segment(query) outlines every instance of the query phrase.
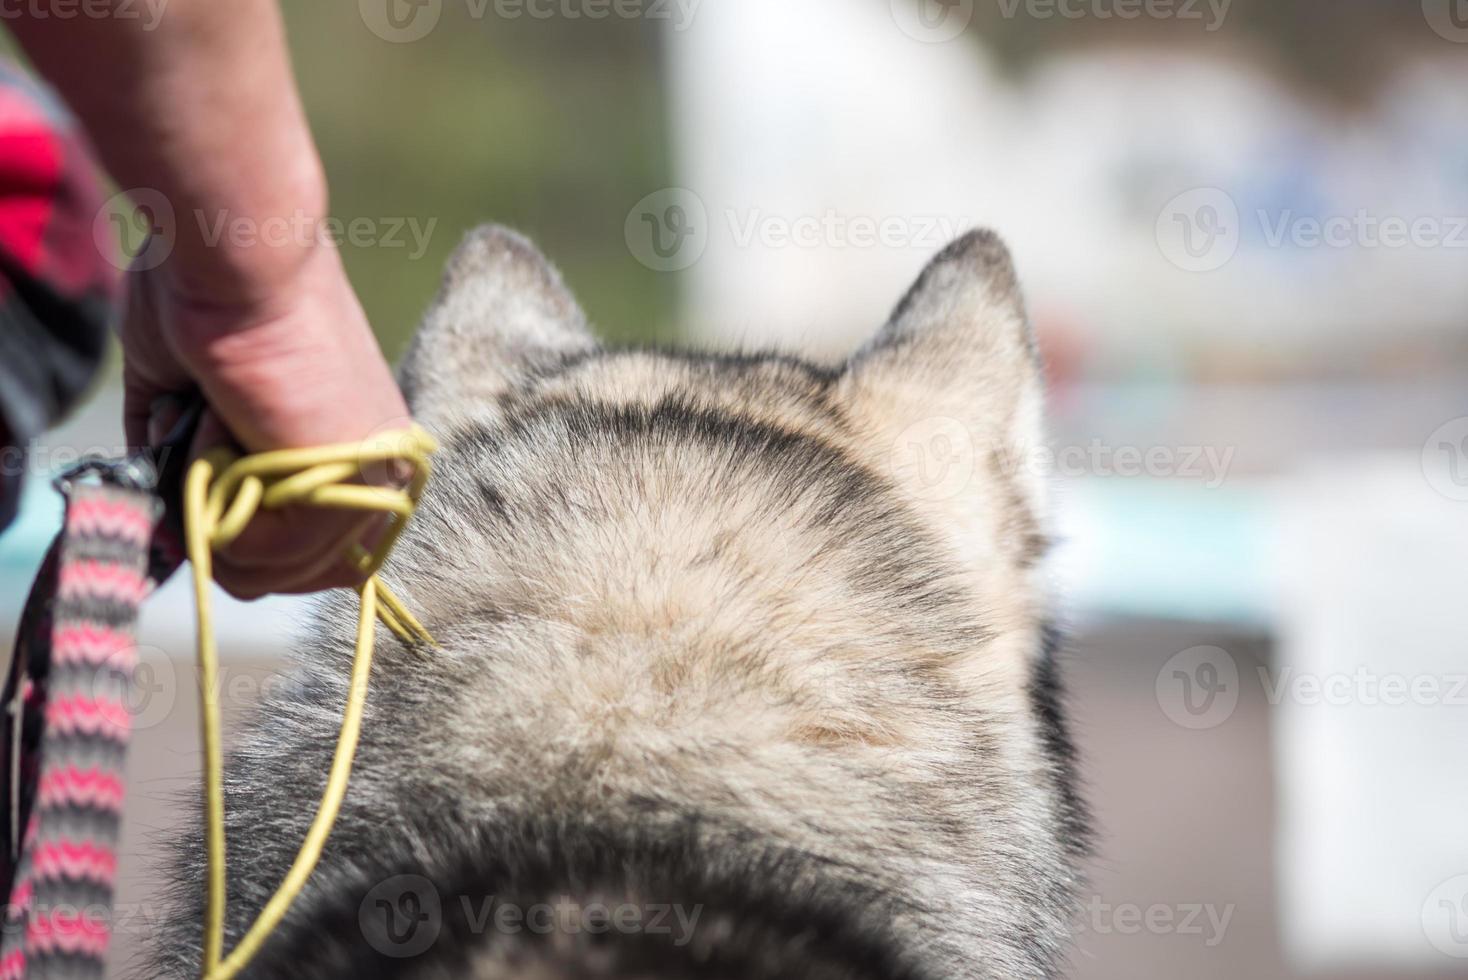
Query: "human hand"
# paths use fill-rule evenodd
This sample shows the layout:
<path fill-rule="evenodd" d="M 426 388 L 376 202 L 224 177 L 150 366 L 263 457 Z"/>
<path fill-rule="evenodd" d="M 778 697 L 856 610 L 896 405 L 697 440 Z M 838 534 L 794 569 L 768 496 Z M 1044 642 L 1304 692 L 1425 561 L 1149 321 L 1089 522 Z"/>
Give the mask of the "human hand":
<path fill-rule="evenodd" d="M 130 445 L 160 445 L 183 409 L 179 396 L 199 392 L 209 406 L 190 455 L 233 441 L 247 452 L 355 442 L 410 423 L 408 411 L 334 249 L 323 243 L 298 243 L 289 250 L 220 256 L 229 263 L 228 274 L 207 282 L 183 276 L 172 262 L 130 272 L 121 336 L 125 359 L 125 426 Z M 244 535 L 214 556 L 215 579 L 241 599 L 359 585 L 363 575 L 344 557 L 351 541 L 371 542 L 384 517 L 293 506 L 277 512 L 261 512 Z"/>
<path fill-rule="evenodd" d="M 231 439 L 250 452 L 351 442 L 409 423 L 408 412 L 334 250 L 316 235 L 214 237 L 203 227 L 221 221 L 254 227 L 316 228 L 328 212 L 324 173 L 296 90 L 277 0 L 174 0 L 155 26 L 125 17 L 67 18 L 24 16 L 8 21 L 33 62 L 59 89 L 96 144 L 107 170 L 120 186 L 162 194 L 175 216 L 167 258 L 158 267 L 130 272 L 122 339 L 125 356 L 126 427 L 132 445 L 159 442 L 170 421 L 169 395 L 201 393 L 210 408 L 194 451 Z M 356 584 L 361 574 L 340 558 L 354 534 L 369 539 L 384 518 L 298 509 L 260 515 L 246 534 L 216 556 L 216 576 L 229 591 L 245 597 Z"/>

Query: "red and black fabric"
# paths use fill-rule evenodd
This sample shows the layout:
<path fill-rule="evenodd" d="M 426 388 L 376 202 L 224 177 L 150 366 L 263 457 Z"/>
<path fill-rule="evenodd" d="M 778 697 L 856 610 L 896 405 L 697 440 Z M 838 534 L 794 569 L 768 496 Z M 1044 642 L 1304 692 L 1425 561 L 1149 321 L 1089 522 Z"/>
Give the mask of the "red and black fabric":
<path fill-rule="evenodd" d="M 104 199 L 97 166 L 83 134 L 56 97 L 11 67 L 0 64 L 0 443 L 23 448 L 67 411 L 95 376 L 107 349 L 108 322 L 121 274 L 111 236 L 94 232 L 110 230 L 103 215 Z M 18 498 L 22 468 L 8 462 L 0 476 L 0 529 L 11 520 Z"/>

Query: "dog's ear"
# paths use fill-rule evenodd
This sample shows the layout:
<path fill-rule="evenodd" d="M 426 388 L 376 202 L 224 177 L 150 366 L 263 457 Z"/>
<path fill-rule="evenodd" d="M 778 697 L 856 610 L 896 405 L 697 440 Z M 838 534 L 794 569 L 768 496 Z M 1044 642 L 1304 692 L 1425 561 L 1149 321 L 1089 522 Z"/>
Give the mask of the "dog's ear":
<path fill-rule="evenodd" d="M 1033 560 L 1039 548 L 1044 486 L 1034 464 L 1042 433 L 1042 377 L 1014 266 L 1007 248 L 993 231 L 974 231 L 950 245 L 928 265 L 881 331 L 850 360 L 841 382 L 846 405 L 863 424 L 877 467 L 891 476 L 901 489 L 959 521 L 989 553 L 995 546 L 1023 565 Z"/>
<path fill-rule="evenodd" d="M 429 424 L 456 413 L 483 407 L 520 380 L 597 346 L 582 311 L 550 262 L 526 238 L 504 227 L 487 225 L 471 231 L 450 258 L 440 291 L 404 357 L 399 377 L 416 418 Z"/>

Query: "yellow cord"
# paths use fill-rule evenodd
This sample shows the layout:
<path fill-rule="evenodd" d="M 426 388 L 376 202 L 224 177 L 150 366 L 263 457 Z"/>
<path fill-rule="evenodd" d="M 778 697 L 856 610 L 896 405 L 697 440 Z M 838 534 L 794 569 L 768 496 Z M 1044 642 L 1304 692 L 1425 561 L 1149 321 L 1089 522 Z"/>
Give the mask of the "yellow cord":
<path fill-rule="evenodd" d="M 239 458 L 217 451 L 193 463 L 187 474 L 184 490 L 186 546 L 193 573 L 196 607 L 202 739 L 204 753 L 208 873 L 202 980 L 230 980 L 249 963 L 298 897 L 318 862 L 345 795 L 361 727 L 374 644 L 374 621 L 379 619 L 405 642 L 435 644 L 430 634 L 376 575 L 414 510 L 430 475 L 429 455 L 437 448 L 430 435 L 417 426 L 366 443 L 273 452 Z M 388 513 L 392 518 L 383 539 L 371 553 L 355 544 L 349 555 L 369 578 L 359 590 L 361 598 L 351 679 L 337 746 L 317 814 L 287 875 L 234 950 L 226 957 L 223 952 L 227 876 L 224 819 L 223 771 L 217 677 L 217 659 L 210 602 L 213 551 L 228 545 L 242 533 L 258 511 L 297 504 Z M 406 489 L 396 490 L 350 483 L 366 464 L 407 463 L 414 473 Z"/>

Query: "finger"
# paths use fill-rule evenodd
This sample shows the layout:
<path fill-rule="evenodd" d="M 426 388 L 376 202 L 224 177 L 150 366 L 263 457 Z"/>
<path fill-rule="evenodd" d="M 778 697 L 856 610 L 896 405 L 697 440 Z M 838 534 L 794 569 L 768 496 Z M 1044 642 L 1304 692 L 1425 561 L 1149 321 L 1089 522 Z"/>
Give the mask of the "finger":
<path fill-rule="evenodd" d="M 238 538 L 215 554 L 215 579 L 230 593 L 242 598 L 257 598 L 266 594 L 317 591 L 323 588 L 358 585 L 365 577 L 346 560 L 352 544 L 382 519 L 382 515 L 306 507 L 291 507 L 280 511 L 258 511 Z M 221 445 L 239 451 L 220 417 L 211 410 L 204 413 L 191 449 L 194 459 Z"/>
<path fill-rule="evenodd" d="M 149 434 L 148 426 L 157 396 L 173 392 L 187 392 L 194 388 L 193 380 L 168 348 L 162 334 L 162 322 L 155 299 L 157 272 L 132 270 L 125 279 L 126 293 L 122 316 L 116 325 L 124 356 L 124 425 L 129 444 L 135 447 L 146 446 Z"/>
<path fill-rule="evenodd" d="M 293 594 L 314 592 L 329 588 L 360 586 L 366 577 L 353 558 L 356 544 L 370 551 L 385 535 L 390 518 L 384 514 L 301 505 L 257 513 L 242 534 L 216 555 L 215 577 L 226 590 L 240 598 L 257 598 L 269 593 Z M 233 442 L 220 417 L 211 410 L 204 415 L 193 447 L 196 456 L 216 446 Z M 377 472 L 363 472 L 360 479 L 392 485 L 411 476 L 411 468 L 399 475 L 379 466 Z"/>
<path fill-rule="evenodd" d="M 335 511 L 294 506 L 285 510 L 258 513 L 241 536 L 220 552 L 221 559 L 227 561 L 230 568 L 241 573 L 269 573 L 276 576 L 277 592 L 300 588 L 301 583 L 323 574 L 335 564 L 348 559 L 353 545 L 361 541 L 375 525 L 384 523 L 383 515 Z M 364 577 L 358 574 L 352 584 L 358 584 Z"/>
<path fill-rule="evenodd" d="M 245 567 L 234 562 L 228 548 L 217 556 L 215 566 L 215 578 L 226 591 L 237 598 L 248 600 L 260 598 L 268 594 L 307 594 L 334 588 L 357 588 L 366 578 L 335 541 L 332 547 L 309 559 L 299 555 L 292 556 L 291 564 L 282 566 Z"/>

